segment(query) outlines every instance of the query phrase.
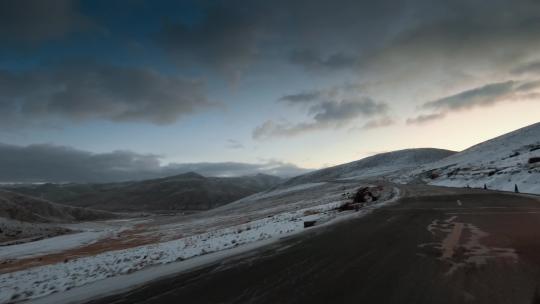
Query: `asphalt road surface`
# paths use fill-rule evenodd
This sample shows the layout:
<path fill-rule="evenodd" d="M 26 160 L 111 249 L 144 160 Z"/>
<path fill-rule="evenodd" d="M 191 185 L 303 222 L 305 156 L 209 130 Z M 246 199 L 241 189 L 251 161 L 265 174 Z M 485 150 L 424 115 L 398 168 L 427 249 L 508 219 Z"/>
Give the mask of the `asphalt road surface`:
<path fill-rule="evenodd" d="M 284 240 L 264 249 L 172 277 L 149 283 L 130 292 L 95 300 L 92 303 L 348 303 L 540 303 L 540 202 L 538 198 L 480 190 L 442 188 L 415 186 L 402 189 L 406 196 L 396 204 L 380 209 L 369 215 Z"/>

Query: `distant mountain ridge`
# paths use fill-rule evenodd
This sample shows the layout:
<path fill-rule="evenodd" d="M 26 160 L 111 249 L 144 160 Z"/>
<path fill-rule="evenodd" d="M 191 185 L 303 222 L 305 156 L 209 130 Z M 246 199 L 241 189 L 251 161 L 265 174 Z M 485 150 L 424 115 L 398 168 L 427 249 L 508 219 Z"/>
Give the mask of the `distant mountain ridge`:
<path fill-rule="evenodd" d="M 18 187 L 14 186 L 9 188 L 13 191 L 47 199 L 56 202 L 73 206 L 94 208 L 99 210 L 118 211 L 199 211 L 211 209 L 261 191 L 268 189 L 283 181 L 278 177 L 262 174 L 238 177 L 206 177 L 194 172 L 188 172 L 181 174 L 162 178 L 139 181 L 97 184 L 47 184 Z"/>
<path fill-rule="evenodd" d="M 50 184 L 27 186 L 10 186 L 11 190 L 67 205 L 113 211 L 201 211 L 216 208 L 256 193 L 273 189 L 285 189 L 301 185 L 345 179 L 383 179 L 401 183 L 419 182 L 436 185 L 458 187 L 486 187 L 490 189 L 513 191 L 516 186 L 523 192 L 540 194 L 540 122 L 473 146 L 461 152 L 430 148 L 407 149 L 374 155 L 360 160 L 303 174 L 284 181 L 277 177 L 262 174 L 239 177 L 208 177 L 192 172 L 162 178 L 140 181 L 97 184 Z"/>

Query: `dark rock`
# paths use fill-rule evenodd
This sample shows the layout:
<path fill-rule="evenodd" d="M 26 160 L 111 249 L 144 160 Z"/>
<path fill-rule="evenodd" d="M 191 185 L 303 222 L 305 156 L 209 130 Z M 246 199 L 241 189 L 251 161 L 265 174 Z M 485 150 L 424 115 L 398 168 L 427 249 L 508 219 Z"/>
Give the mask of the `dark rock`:
<path fill-rule="evenodd" d="M 311 227 L 315 225 L 316 221 L 304 221 L 304 228 L 306 228 Z"/>

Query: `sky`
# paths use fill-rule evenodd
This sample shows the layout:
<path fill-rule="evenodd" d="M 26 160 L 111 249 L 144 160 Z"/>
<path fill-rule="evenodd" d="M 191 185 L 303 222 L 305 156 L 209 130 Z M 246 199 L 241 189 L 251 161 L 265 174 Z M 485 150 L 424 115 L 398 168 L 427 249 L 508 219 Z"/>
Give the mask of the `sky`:
<path fill-rule="evenodd" d="M 315 169 L 357 160 L 378 153 L 407 148 L 432 147 L 459 151 L 475 144 L 540 120 L 540 2 L 519 0 L 460 0 L 364 1 L 360 0 L 230 1 L 0 0 L 0 181 L 107 181 L 146 178 L 193 170 L 206 175 L 227 176 L 262 173 L 291 176 Z"/>

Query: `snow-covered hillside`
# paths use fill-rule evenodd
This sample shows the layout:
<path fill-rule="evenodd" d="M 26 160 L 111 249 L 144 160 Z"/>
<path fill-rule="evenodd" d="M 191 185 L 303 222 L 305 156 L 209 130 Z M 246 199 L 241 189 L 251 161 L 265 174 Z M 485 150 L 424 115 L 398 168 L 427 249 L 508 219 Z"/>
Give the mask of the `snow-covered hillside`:
<path fill-rule="evenodd" d="M 410 172 L 402 181 L 409 182 L 419 178 L 428 184 L 445 186 L 460 187 L 470 186 L 479 188 L 485 185 L 490 189 L 513 191 L 516 184 L 520 192 L 540 194 L 540 123 L 536 123 L 476 145 L 458 153 L 436 162 L 424 165 Z"/>
<path fill-rule="evenodd" d="M 146 237 L 155 237 L 155 241 L 148 244 L 116 250 L 110 250 L 91 255 L 84 255 L 64 257 L 55 263 L 46 263 L 36 266 L 33 262 L 27 267 L 17 267 L 21 257 L 28 254 L 29 246 L 23 245 L 9 247 L 0 257 L 0 264 L 3 258 L 8 258 L 13 261 L 4 261 L 5 268 L 0 271 L 0 303 L 10 303 L 39 298 L 53 293 L 67 290 L 118 275 L 124 275 L 153 266 L 185 261 L 192 258 L 265 240 L 278 239 L 305 231 L 307 222 L 322 226 L 346 219 L 365 215 L 376 209 L 393 202 L 399 198 L 399 189 L 394 187 L 375 187 L 379 190 L 378 200 L 366 202 L 358 210 L 339 210 L 339 207 L 351 201 L 351 197 L 358 189 L 369 185 L 345 181 L 340 183 L 320 183 L 294 187 L 284 190 L 276 190 L 254 195 L 247 198 L 180 221 L 176 219 L 164 220 L 154 227 L 143 231 Z M 60 246 L 57 239 L 47 239 L 43 245 L 54 245 L 53 250 Z M 42 251 L 34 257 L 44 261 L 51 258 Z M 127 241 L 120 237 L 107 239 L 108 243 Z M 84 252 L 89 249 L 84 247 L 80 251 Z M 13 269 L 5 271 L 9 266 Z"/>
<path fill-rule="evenodd" d="M 286 186 L 296 185 L 348 178 L 353 179 L 358 179 L 380 177 L 403 170 L 415 168 L 421 165 L 440 160 L 455 153 L 455 152 L 447 150 L 430 148 L 419 148 L 415 149 L 408 149 L 379 154 L 356 161 L 340 165 L 319 170 L 293 178 L 285 183 Z"/>

